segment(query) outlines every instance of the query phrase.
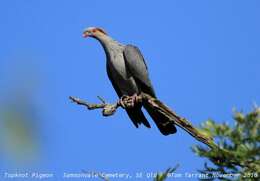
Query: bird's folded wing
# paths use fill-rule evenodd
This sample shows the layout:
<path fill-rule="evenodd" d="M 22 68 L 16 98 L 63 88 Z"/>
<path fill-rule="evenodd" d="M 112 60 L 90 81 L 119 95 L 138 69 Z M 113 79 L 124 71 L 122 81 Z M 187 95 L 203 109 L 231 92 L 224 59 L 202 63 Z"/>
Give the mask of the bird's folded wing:
<path fill-rule="evenodd" d="M 126 45 L 123 54 L 124 54 L 124 58 L 126 65 L 127 68 L 130 73 L 130 75 L 134 77 L 135 81 L 138 83 L 141 88 L 143 92 L 147 93 L 152 96 L 155 97 L 155 93 L 152 86 L 151 82 L 149 78 L 147 67 L 144 59 L 139 49 L 136 47 L 132 45 Z"/>

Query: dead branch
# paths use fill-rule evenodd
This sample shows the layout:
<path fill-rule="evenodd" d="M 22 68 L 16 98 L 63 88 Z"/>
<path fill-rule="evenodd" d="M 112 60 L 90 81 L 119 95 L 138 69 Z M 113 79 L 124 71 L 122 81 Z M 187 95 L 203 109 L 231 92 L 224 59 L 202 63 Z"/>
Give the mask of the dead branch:
<path fill-rule="evenodd" d="M 218 148 L 211 137 L 207 137 L 209 136 L 203 134 L 196 128 L 186 119 L 179 116 L 173 111 L 160 101 L 157 99 L 147 94 L 143 93 L 139 95 L 138 96 L 138 100 L 143 104 L 147 104 L 155 110 L 159 112 L 168 118 L 169 120 L 174 122 L 177 126 L 181 128 L 187 132 L 196 139 L 212 148 Z M 74 102 L 79 105 L 81 105 L 86 106 L 88 110 L 98 109 L 102 109 L 102 112 L 103 116 L 109 116 L 113 115 L 116 111 L 118 107 L 120 107 L 124 108 L 126 103 L 127 104 L 129 103 L 127 102 L 122 102 L 122 100 L 114 104 L 109 104 L 105 102 L 102 98 L 98 97 L 101 101 L 103 103 L 99 104 L 91 104 L 78 98 L 75 98 L 71 96 L 69 98 Z M 128 100 L 126 99 L 126 101 L 130 101 Z"/>
<path fill-rule="evenodd" d="M 109 116 L 113 115 L 116 111 L 116 109 L 120 106 L 119 103 L 111 104 L 106 103 L 102 98 L 98 96 L 98 97 L 101 101 L 103 103 L 99 104 L 92 104 L 88 103 L 85 101 L 81 100 L 81 99 L 70 96 L 69 99 L 73 102 L 79 105 L 83 105 L 83 106 L 87 107 L 88 110 L 101 109 L 102 109 L 102 115 L 105 116 Z"/>

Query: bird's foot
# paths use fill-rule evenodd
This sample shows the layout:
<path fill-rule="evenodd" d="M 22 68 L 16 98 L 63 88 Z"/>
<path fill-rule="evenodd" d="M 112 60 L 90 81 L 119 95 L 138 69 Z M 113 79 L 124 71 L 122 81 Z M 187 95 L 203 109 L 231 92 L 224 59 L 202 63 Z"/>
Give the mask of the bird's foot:
<path fill-rule="evenodd" d="M 136 94 L 131 95 L 133 96 L 124 95 L 120 98 L 119 103 L 121 106 L 122 107 L 125 109 L 132 108 L 137 104 L 141 102 L 141 97 Z"/>

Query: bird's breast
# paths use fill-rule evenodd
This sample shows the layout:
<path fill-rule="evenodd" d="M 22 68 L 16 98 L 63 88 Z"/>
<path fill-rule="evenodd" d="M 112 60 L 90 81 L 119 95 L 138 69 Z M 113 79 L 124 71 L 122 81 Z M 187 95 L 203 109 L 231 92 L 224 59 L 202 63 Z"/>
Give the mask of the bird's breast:
<path fill-rule="evenodd" d="M 138 93 L 138 88 L 136 84 L 136 83 L 131 75 L 129 75 L 124 59 L 123 53 L 115 55 L 109 55 L 112 57 L 108 58 L 108 69 L 109 69 L 111 73 L 110 78 L 115 85 L 119 88 L 121 93 L 124 95 L 133 95 L 134 93 Z"/>
<path fill-rule="evenodd" d="M 127 79 L 127 70 L 124 59 L 123 53 L 112 53 L 108 56 L 110 56 L 108 59 L 108 65 L 120 76 L 125 79 Z"/>

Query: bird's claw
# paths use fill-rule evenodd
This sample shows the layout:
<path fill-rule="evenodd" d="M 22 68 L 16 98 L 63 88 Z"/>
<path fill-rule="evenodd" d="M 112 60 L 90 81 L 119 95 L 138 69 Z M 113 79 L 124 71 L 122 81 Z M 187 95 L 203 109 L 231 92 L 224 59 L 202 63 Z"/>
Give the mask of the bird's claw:
<path fill-rule="evenodd" d="M 122 108 L 127 109 L 125 108 L 130 108 L 132 106 L 132 102 L 130 98 L 130 96 L 124 95 L 120 98 L 119 102 Z"/>
<path fill-rule="evenodd" d="M 140 97 L 136 94 L 135 94 L 131 96 L 125 95 L 124 95 L 120 98 L 119 103 L 120 104 L 122 108 L 127 109 L 132 108 L 136 105 L 135 104 L 142 102 L 140 101 Z"/>

